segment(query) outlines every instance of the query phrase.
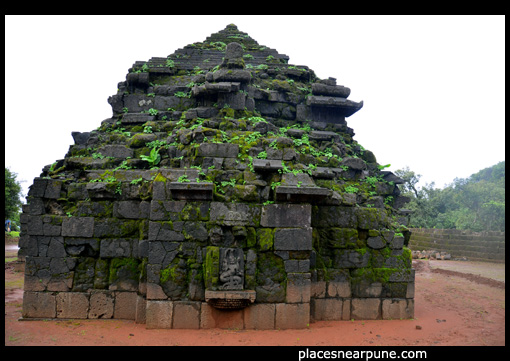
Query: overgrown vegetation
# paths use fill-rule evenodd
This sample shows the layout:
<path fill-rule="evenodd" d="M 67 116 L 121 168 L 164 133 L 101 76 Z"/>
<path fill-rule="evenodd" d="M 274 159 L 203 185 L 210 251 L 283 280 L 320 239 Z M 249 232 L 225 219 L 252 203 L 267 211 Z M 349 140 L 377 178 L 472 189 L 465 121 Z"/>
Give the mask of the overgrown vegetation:
<path fill-rule="evenodd" d="M 433 182 L 418 189 L 417 184 L 421 176 L 412 171 L 407 167 L 394 173 L 406 181 L 400 186 L 403 194 L 411 198 L 411 202 L 406 206 L 413 211 L 411 218 L 411 227 L 454 229 L 477 231 L 505 231 L 505 162 L 503 161 L 493 166 L 482 170 L 466 178 L 457 178 L 450 184 L 442 189 L 436 188 Z"/>
<path fill-rule="evenodd" d="M 13 173 L 9 168 L 5 168 L 5 181 L 4 206 L 5 204 L 4 213 L 5 220 L 10 219 L 11 221 L 11 229 L 15 231 L 19 222 L 19 216 L 21 209 L 22 202 L 20 198 L 22 190 L 20 183 L 17 179 L 17 175 L 14 171 Z"/>

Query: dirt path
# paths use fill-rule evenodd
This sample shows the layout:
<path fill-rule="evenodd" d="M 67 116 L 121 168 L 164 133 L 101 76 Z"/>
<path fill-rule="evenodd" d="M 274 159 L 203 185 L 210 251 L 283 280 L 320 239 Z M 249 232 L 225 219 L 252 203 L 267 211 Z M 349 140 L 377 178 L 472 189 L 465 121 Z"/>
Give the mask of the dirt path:
<path fill-rule="evenodd" d="M 493 271 L 498 267 L 504 271 L 504 266 L 487 263 L 469 268 L 469 262 L 463 262 L 462 269 L 447 269 L 437 265 L 438 261 L 415 261 L 416 275 L 415 320 L 367 321 L 324 321 L 311 323 L 309 328 L 302 330 L 272 330 L 268 331 L 211 329 L 207 330 L 147 330 L 144 325 L 125 320 L 72 320 L 18 321 L 21 313 L 23 275 L 14 271 L 10 263 L 6 263 L 5 278 L 5 345 L 203 345 L 269 345 L 322 346 L 369 346 L 386 345 L 391 346 L 408 345 L 417 346 L 440 345 L 505 345 L 505 296 L 504 283 L 501 279 L 500 271 Z M 475 272 L 470 276 L 465 275 L 476 268 L 486 269 L 483 277 Z M 497 277 L 490 278 L 491 273 L 498 273 Z"/>

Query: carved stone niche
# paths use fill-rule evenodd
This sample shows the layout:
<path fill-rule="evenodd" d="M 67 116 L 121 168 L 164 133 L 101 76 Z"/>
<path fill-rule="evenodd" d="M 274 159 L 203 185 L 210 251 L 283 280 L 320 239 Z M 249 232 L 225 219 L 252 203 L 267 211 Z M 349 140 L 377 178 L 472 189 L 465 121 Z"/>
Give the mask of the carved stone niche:
<path fill-rule="evenodd" d="M 242 248 L 220 248 L 219 259 L 219 290 L 215 291 L 211 290 L 206 290 L 205 295 L 206 302 L 215 308 L 224 309 L 240 309 L 248 306 L 255 301 L 256 293 L 254 290 L 243 290 L 244 284 L 244 254 Z"/>
<path fill-rule="evenodd" d="M 220 283 L 220 289 L 225 290 L 242 290 L 244 285 L 244 256 L 242 248 L 220 248 L 220 253 L 219 257 L 220 265 L 219 279 Z"/>

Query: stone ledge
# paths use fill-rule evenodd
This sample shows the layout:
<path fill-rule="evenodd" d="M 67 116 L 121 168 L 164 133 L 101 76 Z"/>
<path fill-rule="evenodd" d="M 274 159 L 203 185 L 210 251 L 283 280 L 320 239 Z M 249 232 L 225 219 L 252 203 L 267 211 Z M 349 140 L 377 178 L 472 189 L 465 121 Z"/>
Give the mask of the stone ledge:
<path fill-rule="evenodd" d="M 205 293 L 205 298 L 206 302 L 212 299 L 230 299 L 234 300 L 235 299 L 239 300 L 240 299 L 244 299 L 249 300 L 252 304 L 255 300 L 256 296 L 256 291 L 252 290 L 226 290 L 222 291 L 206 290 Z"/>
<path fill-rule="evenodd" d="M 311 187 L 280 186 L 276 187 L 276 201 L 299 202 L 307 202 L 314 203 L 319 202 L 323 200 L 332 194 L 331 190 L 325 188 Z"/>
<path fill-rule="evenodd" d="M 190 183 L 170 182 L 167 186 L 171 193 L 171 198 L 177 200 L 212 200 L 213 196 L 214 185 L 211 183 Z"/>
<path fill-rule="evenodd" d="M 254 302 L 256 297 L 256 292 L 252 290 L 236 290 L 216 291 L 206 290 L 205 295 L 205 299 L 208 304 L 213 307 L 217 309 L 222 309 L 231 310 L 242 309 L 248 306 Z"/>

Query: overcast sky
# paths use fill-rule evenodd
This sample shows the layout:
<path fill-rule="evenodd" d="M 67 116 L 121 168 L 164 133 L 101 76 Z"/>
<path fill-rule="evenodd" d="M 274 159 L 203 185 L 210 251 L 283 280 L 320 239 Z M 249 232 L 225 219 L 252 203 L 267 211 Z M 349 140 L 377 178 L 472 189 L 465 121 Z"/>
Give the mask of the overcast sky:
<path fill-rule="evenodd" d="M 337 84 L 351 88 L 350 100 L 364 102 L 364 108 L 347 119 L 348 126 L 355 130 L 355 139 L 366 149 L 373 151 L 379 164 L 391 164 L 392 171 L 408 166 L 423 177 L 420 186 L 432 182 L 440 188 L 458 178 L 464 178 L 504 160 L 505 64 L 505 17 L 501 16 L 254 16 L 247 15 L 173 16 L 8 16 L 5 23 L 5 166 L 17 173 L 25 194 L 44 166 L 64 157 L 73 141 L 71 131 L 92 131 L 113 114 L 107 98 L 117 93 L 117 84 L 125 79 L 128 69 L 137 61 L 146 61 L 153 57 L 165 57 L 188 44 L 204 41 L 207 37 L 233 23 L 259 43 L 290 57 L 289 64 L 309 66 L 321 78 L 335 77 Z"/>

